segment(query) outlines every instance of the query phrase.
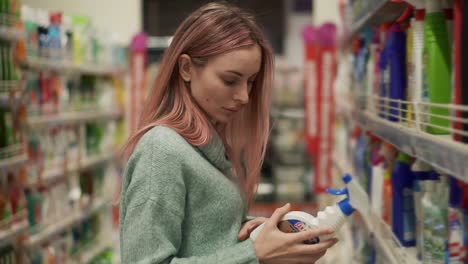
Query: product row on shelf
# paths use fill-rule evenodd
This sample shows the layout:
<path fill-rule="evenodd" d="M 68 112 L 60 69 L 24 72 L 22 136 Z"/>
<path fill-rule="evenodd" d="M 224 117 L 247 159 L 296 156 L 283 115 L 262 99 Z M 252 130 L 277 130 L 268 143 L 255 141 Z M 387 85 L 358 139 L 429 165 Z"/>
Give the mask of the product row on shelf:
<path fill-rule="evenodd" d="M 412 12 L 408 12 L 396 22 L 385 23 L 371 28 L 366 28 L 354 39 L 354 43 L 348 54 L 344 54 L 339 72 L 338 89 L 354 102 L 358 111 L 355 116 L 364 124 L 373 128 L 379 136 L 386 138 L 406 151 L 463 180 L 467 181 L 465 168 L 461 165 L 466 157 L 467 121 L 465 117 L 468 113 L 467 91 L 461 70 L 465 62 L 462 59 L 463 49 L 462 36 L 467 27 L 462 27 L 463 18 L 461 12 L 467 8 L 462 8 L 462 1 L 456 1 L 451 5 L 442 5 L 441 1 L 433 0 L 422 2 L 416 1 Z M 343 101 L 339 105 L 350 104 Z M 345 108 L 344 112 L 352 113 Z"/>
<path fill-rule="evenodd" d="M 352 225 L 355 252 L 361 263 L 465 263 L 467 258 L 468 236 L 468 212 L 465 199 L 468 188 L 468 169 L 466 162 L 468 155 L 467 135 L 468 91 L 462 70 L 467 60 L 463 60 L 468 18 L 464 13 L 468 10 L 463 1 L 449 1 L 430 0 L 426 1 L 409 1 L 412 5 L 400 2 L 407 9 L 393 19 L 381 24 L 375 23 L 379 14 L 391 14 L 393 10 L 386 10 L 386 1 L 381 1 L 375 8 L 378 12 L 365 13 L 360 25 L 354 24 L 354 28 L 361 28 L 349 46 L 343 46 L 337 76 L 337 128 L 335 134 L 335 163 L 344 172 L 351 172 L 359 179 L 361 186 L 369 195 L 372 211 L 355 219 Z M 369 28 L 362 25 L 374 25 Z"/>
<path fill-rule="evenodd" d="M 86 16 L 70 16 L 61 12 L 36 9 L 21 4 L 19 0 L 0 0 L 0 209 L 0 263 L 28 263 L 35 264 L 58 263 L 115 263 L 119 258 L 115 256 L 117 221 L 116 212 L 112 202 L 119 185 L 121 170 L 116 154 L 126 137 L 125 110 L 125 73 L 127 62 L 126 48 L 115 42 L 111 34 L 97 30 Z"/>

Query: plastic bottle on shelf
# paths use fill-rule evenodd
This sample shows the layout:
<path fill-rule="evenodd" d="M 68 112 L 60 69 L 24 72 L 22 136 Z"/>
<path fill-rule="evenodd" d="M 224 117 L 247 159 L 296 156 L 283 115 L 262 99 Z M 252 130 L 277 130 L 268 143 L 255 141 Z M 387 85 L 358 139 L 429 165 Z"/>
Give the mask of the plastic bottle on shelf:
<path fill-rule="evenodd" d="M 434 221 L 432 235 L 432 263 L 437 264 L 444 264 L 446 256 L 448 256 L 448 250 L 447 246 L 448 242 L 448 193 L 449 195 L 448 177 L 445 175 L 440 175 L 436 172 L 435 172 L 440 179 L 436 181 L 435 192 L 432 197 L 432 204 L 434 205 L 433 216 Z"/>
<path fill-rule="evenodd" d="M 445 19 L 441 5 L 440 0 L 426 0 L 426 10 L 424 26 L 424 45 L 423 52 L 424 56 L 423 65 L 424 78 L 425 82 L 423 88 L 423 93 L 426 103 L 437 104 L 449 104 L 451 97 L 451 67 L 450 50 L 448 38 L 447 28 L 445 24 Z M 445 135 L 450 132 L 445 128 L 449 127 L 450 122 L 449 118 L 449 109 L 443 107 L 429 106 L 429 112 L 431 115 L 429 118 L 429 124 L 426 129 L 428 133 L 439 135 Z M 432 116 L 437 115 L 442 117 Z"/>
<path fill-rule="evenodd" d="M 372 165 L 372 168 L 370 180 L 371 181 L 370 188 L 370 192 L 371 204 L 373 209 L 377 216 L 383 218 L 383 195 L 385 172 L 385 161 L 384 157 L 380 154 L 381 144 L 377 139 L 370 139 L 375 142 L 371 144 L 371 148 L 370 157 L 370 161 Z"/>
<path fill-rule="evenodd" d="M 414 13 L 414 17 L 411 21 L 412 34 L 411 38 L 413 39 L 412 44 L 413 44 L 412 57 L 412 67 L 410 67 L 409 78 L 414 81 L 408 84 L 408 93 L 412 95 L 411 103 L 411 108 L 414 112 L 413 115 L 416 129 L 420 130 L 423 126 L 420 119 L 427 120 L 426 116 L 422 116 L 420 113 L 421 106 L 419 105 L 423 97 L 423 56 L 424 34 L 424 18 L 425 14 L 424 3 L 422 0 L 412 0 L 411 2 L 415 8 Z"/>
<path fill-rule="evenodd" d="M 356 210 L 358 210 L 364 218 L 369 216 L 369 202 L 367 194 L 362 190 L 358 183 L 353 181 L 352 177 L 348 173 L 341 178 L 346 185 L 345 189 L 339 190 L 332 190 L 328 189 L 327 192 L 333 195 L 346 195 L 346 198 L 334 205 L 326 207 L 325 209 L 319 212 L 316 217 L 306 213 L 295 211 L 287 213 L 278 225 L 279 229 L 285 232 L 300 232 L 308 229 L 321 228 L 329 228 L 337 232 L 345 222 L 348 216 L 349 216 Z M 305 241 L 304 242 L 308 244 L 313 244 L 333 238 L 336 234 L 334 233 L 329 235 L 318 237 Z M 258 227 L 250 234 L 250 238 L 255 240 L 265 225 L 263 224 Z"/>
<path fill-rule="evenodd" d="M 30 7 L 26 5 L 22 5 L 21 10 L 21 18 L 24 24 L 26 41 L 26 55 L 29 57 L 36 57 L 38 54 L 38 25 L 36 21 L 36 12 Z"/>
<path fill-rule="evenodd" d="M 422 254 L 422 259 L 423 263 L 432 263 L 434 247 L 433 242 L 433 232 L 436 221 L 434 217 L 437 213 L 437 209 L 433 203 L 432 197 L 436 190 L 436 181 L 438 181 L 438 177 L 432 172 L 428 173 L 428 178 L 423 181 L 423 190 L 424 192 L 422 200 L 422 221 L 423 225 L 422 234 L 422 243 L 423 247 Z"/>
<path fill-rule="evenodd" d="M 422 201 L 424 194 L 426 189 L 424 185 L 424 181 L 428 179 L 432 169 L 429 165 L 417 158 L 412 164 L 411 169 L 413 176 L 413 191 L 415 214 L 415 223 L 417 254 L 418 259 L 421 260 L 423 259 L 423 251 L 424 233 L 423 235 L 424 227 L 424 217 Z"/>
<path fill-rule="evenodd" d="M 388 103 L 389 109 L 385 112 L 388 112 L 388 120 L 395 122 L 400 122 L 402 117 L 404 117 L 402 110 L 406 109 L 406 105 L 396 102 L 399 100 L 405 100 L 406 96 L 406 65 L 405 61 L 406 39 L 406 32 L 397 24 L 395 24 L 390 27 L 388 38 L 387 53 L 388 66 L 390 70 L 388 87 L 388 99 L 392 100 Z"/>
<path fill-rule="evenodd" d="M 461 202 L 463 189 L 461 188 L 457 179 L 453 177 L 449 177 L 450 184 L 449 204 L 448 221 L 449 228 L 448 243 L 448 254 L 449 258 L 448 260 L 450 264 L 462 264 L 464 260 L 465 254 L 463 246 L 464 242 L 463 214 L 461 210 Z"/>
<path fill-rule="evenodd" d="M 411 247 L 416 246 L 415 217 L 415 214 L 413 192 L 414 187 L 413 184 L 413 174 L 411 170 L 411 157 L 404 153 L 400 153 L 395 163 L 392 174 L 393 197 L 392 210 L 392 229 L 402 245 L 406 247 Z"/>
<path fill-rule="evenodd" d="M 49 15 L 49 20 L 50 24 L 48 32 L 49 38 L 49 45 L 50 57 L 53 59 L 61 59 L 62 57 L 62 45 L 61 47 L 62 42 L 61 38 L 62 33 L 61 29 L 62 17 L 62 13 L 58 12 L 51 12 Z"/>
<path fill-rule="evenodd" d="M 39 56 L 42 57 L 48 57 L 49 55 L 49 42 L 50 44 L 49 37 L 49 18 L 47 12 L 43 10 L 37 9 L 36 10 L 36 14 L 38 26 L 38 46 Z"/>

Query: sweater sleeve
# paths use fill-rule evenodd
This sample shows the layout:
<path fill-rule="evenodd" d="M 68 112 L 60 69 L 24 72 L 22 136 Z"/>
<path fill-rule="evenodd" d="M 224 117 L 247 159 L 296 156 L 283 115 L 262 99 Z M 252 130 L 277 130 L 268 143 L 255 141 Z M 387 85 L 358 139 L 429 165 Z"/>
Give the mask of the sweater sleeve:
<path fill-rule="evenodd" d="M 179 258 L 178 253 L 183 236 L 182 223 L 184 218 L 185 196 L 185 187 L 183 177 L 183 166 L 177 155 L 171 152 L 170 148 L 164 148 L 163 144 L 145 143 L 143 139 L 140 145 L 135 151 L 127 166 L 124 178 L 124 184 L 122 193 L 120 225 L 121 235 L 121 259 L 123 264 L 203 264 L 258 264 L 253 243 L 250 239 L 206 255 L 186 258 Z"/>

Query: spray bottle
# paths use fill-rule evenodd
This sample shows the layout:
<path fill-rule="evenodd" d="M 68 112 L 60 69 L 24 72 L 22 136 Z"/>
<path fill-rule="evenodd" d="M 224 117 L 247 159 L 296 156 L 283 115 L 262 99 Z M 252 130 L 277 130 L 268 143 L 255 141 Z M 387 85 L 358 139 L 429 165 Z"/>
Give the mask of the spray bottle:
<path fill-rule="evenodd" d="M 279 229 L 284 232 L 298 232 L 310 229 L 319 228 L 329 228 L 336 231 L 332 234 L 303 241 L 307 244 L 314 244 L 334 238 L 336 232 L 345 222 L 348 216 L 350 216 L 356 209 L 366 218 L 369 214 L 369 201 L 368 197 L 357 182 L 353 181 L 352 177 L 348 173 L 341 178 L 346 185 L 345 189 L 338 190 L 327 189 L 327 192 L 333 195 L 346 195 L 346 198 L 332 206 L 327 207 L 318 213 L 316 217 L 306 213 L 294 211 L 287 213 L 283 218 L 278 225 Z M 265 225 L 263 224 L 258 227 L 250 234 L 250 238 L 255 240 Z"/>
<path fill-rule="evenodd" d="M 424 46 L 423 50 L 424 58 L 423 62 L 425 81 L 423 94 L 427 97 L 426 102 L 433 104 L 449 104 L 451 100 L 451 65 L 449 45 L 447 29 L 444 15 L 442 11 L 440 0 L 426 0 L 426 11 L 424 27 Z M 438 135 L 445 135 L 450 132 L 446 129 L 450 124 L 449 117 L 449 110 L 445 108 L 430 106 L 429 109 L 430 116 L 429 121 L 430 126 L 427 127 L 427 132 Z"/>

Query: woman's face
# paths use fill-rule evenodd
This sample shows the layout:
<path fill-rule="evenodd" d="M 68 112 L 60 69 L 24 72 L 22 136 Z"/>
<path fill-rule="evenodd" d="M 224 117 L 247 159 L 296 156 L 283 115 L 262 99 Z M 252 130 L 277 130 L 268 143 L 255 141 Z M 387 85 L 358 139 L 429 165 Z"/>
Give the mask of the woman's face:
<path fill-rule="evenodd" d="M 249 95 L 253 84 L 261 66 L 261 48 L 257 45 L 239 49 L 222 54 L 209 59 L 207 63 L 203 66 L 198 67 L 190 63 L 190 87 L 192 96 L 208 116 L 211 121 L 225 123 L 243 107 L 249 102 Z"/>

